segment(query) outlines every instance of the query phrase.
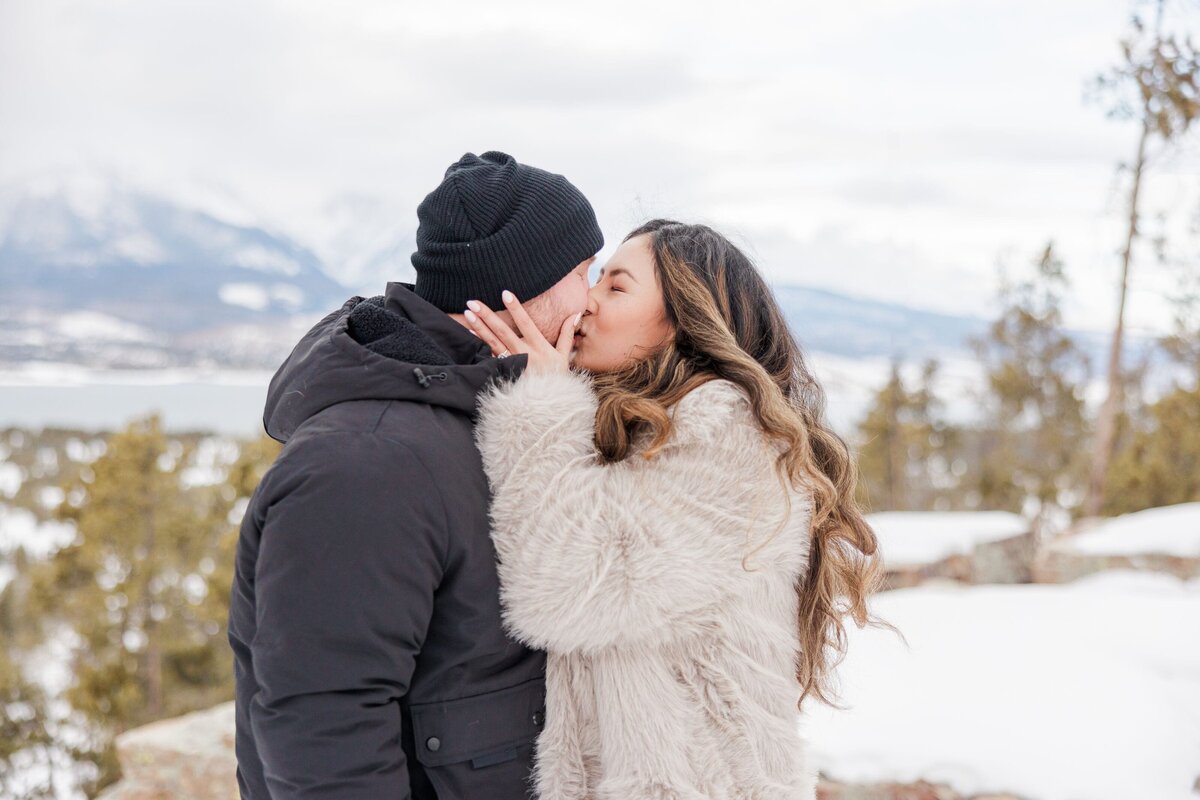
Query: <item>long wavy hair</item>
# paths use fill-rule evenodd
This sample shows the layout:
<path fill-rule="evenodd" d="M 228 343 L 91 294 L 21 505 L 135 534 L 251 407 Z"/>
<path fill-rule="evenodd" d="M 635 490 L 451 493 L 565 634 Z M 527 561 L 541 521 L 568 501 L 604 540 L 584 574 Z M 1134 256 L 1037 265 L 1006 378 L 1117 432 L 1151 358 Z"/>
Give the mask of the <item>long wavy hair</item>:
<path fill-rule="evenodd" d="M 802 689 L 799 704 L 811 695 L 834 708 L 831 675 L 846 654 L 847 640 L 843 617 L 850 616 L 860 628 L 870 624 L 896 629 L 868 613 L 868 598 L 881 587 L 883 574 L 877 539 L 854 499 L 858 468 L 848 446 L 825 422 L 825 395 L 806 363 L 772 292 L 750 259 L 726 238 L 707 226 L 655 219 L 630 232 L 625 239 L 648 235 L 666 313 L 676 335 L 652 353 L 635 358 L 615 371 L 594 376 L 599 403 L 594 441 L 601 458 L 612 463 L 631 456 L 635 439 L 648 436 L 651 442 L 639 455 L 651 459 L 669 440 L 672 429 L 669 409 L 691 390 L 715 378 L 727 379 L 747 391 L 758 423 L 765 435 L 784 444 L 775 466 L 781 481 L 810 489 L 814 499 L 808 568 L 798 582 L 800 651 L 796 674 Z"/>

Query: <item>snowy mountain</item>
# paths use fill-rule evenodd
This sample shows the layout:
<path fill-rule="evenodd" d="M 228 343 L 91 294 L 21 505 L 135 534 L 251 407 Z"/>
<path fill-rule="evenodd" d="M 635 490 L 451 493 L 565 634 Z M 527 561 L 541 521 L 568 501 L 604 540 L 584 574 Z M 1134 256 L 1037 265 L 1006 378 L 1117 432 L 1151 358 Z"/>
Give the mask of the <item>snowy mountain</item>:
<path fill-rule="evenodd" d="M 316 224 L 310 223 L 303 232 L 304 241 L 320 258 L 328 275 L 354 293 L 366 296 L 380 293 L 388 281 L 412 282 L 416 277 L 409 258 L 415 249 L 415 207 L 398 203 L 384 197 L 352 194 L 336 196 L 323 204 Z"/>
<path fill-rule="evenodd" d="M 275 366 L 309 324 L 351 295 L 381 293 L 387 280 L 413 280 L 409 257 L 415 245 L 413 228 L 399 221 L 413 216 L 375 197 L 349 197 L 331 200 L 323 225 L 303 232 L 304 241 L 268 228 L 259 218 L 222 194 L 217 201 L 179 186 L 165 193 L 136 188 L 115 178 L 87 174 L 0 187 L 0 365 L 55 361 L 99 367 L 139 368 L 201 366 L 268 368 Z M 851 360 L 972 360 L 966 338 L 986 330 L 986 320 L 938 313 L 808 287 L 776 286 L 777 295 L 805 350 Z M 1082 334 L 1078 337 L 1100 365 L 1105 344 L 1102 337 Z"/>
<path fill-rule="evenodd" d="M 289 239 L 259 228 L 222 219 L 200 210 L 107 181 L 31 187 L 8 191 L 0 207 L 0 309 L 6 317 L 36 311 L 40 316 L 83 311 L 141 326 L 157 334 L 184 334 L 220 326 L 319 311 L 344 298 L 345 290 L 325 273 L 310 250 Z"/>
<path fill-rule="evenodd" d="M 943 314 L 862 298 L 857 298 L 822 289 L 793 286 L 777 286 L 773 288 L 795 334 L 806 349 L 854 358 L 895 356 L 904 360 L 966 354 L 967 337 L 984 333 L 988 322 L 978 318 Z"/>

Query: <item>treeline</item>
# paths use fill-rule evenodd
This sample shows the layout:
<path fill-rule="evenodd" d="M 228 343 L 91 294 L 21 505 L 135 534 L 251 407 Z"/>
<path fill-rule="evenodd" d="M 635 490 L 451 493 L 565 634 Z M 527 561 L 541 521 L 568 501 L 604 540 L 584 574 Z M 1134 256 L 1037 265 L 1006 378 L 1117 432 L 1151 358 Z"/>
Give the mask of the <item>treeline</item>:
<path fill-rule="evenodd" d="M 0 595 L 0 698 L 0 796 L 12 798 L 53 798 L 66 786 L 91 796 L 119 777 L 112 740 L 122 731 L 232 699 L 233 677 L 225 630 L 237 532 L 245 502 L 279 450 L 269 438 L 246 442 L 215 483 L 190 474 L 205 438 L 167 436 L 157 415 L 136 421 L 105 440 L 102 454 L 89 463 L 68 465 L 63 474 L 70 478 L 53 518 L 74 525 L 75 539 L 43 561 L 32 559 L 19 547 L 9 559 L 12 577 Z"/>
<path fill-rule="evenodd" d="M 974 400 L 977 412 L 969 423 L 951 421 L 937 389 L 940 364 L 928 360 L 915 378 L 904 378 L 900 362 L 893 363 L 889 378 L 875 396 L 855 432 L 860 473 L 860 501 L 870 510 L 1006 510 L 1025 515 L 1034 526 L 1059 528 L 1084 513 L 1096 433 L 1097 411 L 1090 411 L 1084 394 L 1095 371 L 1082 347 L 1062 327 L 1062 303 L 1070 284 L 1051 244 L 1035 258 L 1028 277 L 1001 287 L 997 316 L 985 333 L 970 342 L 985 378 Z M 1196 295 L 1184 293 L 1176 301 L 1175 331 L 1120 372 L 1122 405 L 1116 419 L 1114 453 L 1107 466 L 1101 515 L 1107 516 L 1200 499 L 1200 303 Z M 1158 360 L 1170 366 L 1169 387 L 1152 401 L 1146 399 L 1149 368 Z"/>
<path fill-rule="evenodd" d="M 75 540 L 43 559 L 18 548 L 0 568 L 7 581 L 0 596 L 0 797 L 51 799 L 68 787 L 91 796 L 118 777 L 112 738 L 124 730 L 232 698 L 232 676 L 225 627 L 238 524 L 248 498 L 279 450 L 269 438 L 246 442 L 216 480 L 198 480 L 191 473 L 205 438 L 168 436 L 155 416 L 106 437 L 101 448 L 55 433 L 50 446 L 5 451 L 4 461 L 25 475 L 10 502 L 75 527 Z M 1027 276 L 1002 287 L 992 325 L 971 344 L 985 375 L 971 423 L 950 419 L 939 388 L 939 363 L 926 362 L 912 378 L 897 361 L 854 433 L 860 472 L 860 499 L 869 510 L 1001 509 L 1021 513 L 1040 529 L 1057 528 L 1086 513 L 1109 515 L 1200 499 L 1200 293 L 1190 288 L 1179 295 L 1173 333 L 1157 346 L 1172 368 L 1166 388 L 1149 397 L 1149 359 L 1130 360 L 1123 343 L 1126 297 L 1136 253 L 1148 249 L 1166 262 L 1170 243 L 1145 240 L 1139 203 L 1153 155 L 1180 143 L 1197 114 L 1197 56 L 1190 43 L 1163 33 L 1161 1 L 1153 25 L 1137 19 L 1122 49 L 1124 60 L 1097 87 L 1117 99 L 1110 110 L 1141 125 L 1135 160 L 1123 174 L 1128 192 L 1128 226 L 1121 256 L 1118 311 L 1106 372 L 1102 374 L 1063 328 L 1062 307 L 1069 285 L 1063 262 L 1049 243 L 1033 260 Z M 1092 378 L 1105 380 L 1104 400 L 1094 412 L 1085 400 Z M 88 451 L 84 460 L 64 459 L 57 476 L 49 474 L 64 446 Z"/>

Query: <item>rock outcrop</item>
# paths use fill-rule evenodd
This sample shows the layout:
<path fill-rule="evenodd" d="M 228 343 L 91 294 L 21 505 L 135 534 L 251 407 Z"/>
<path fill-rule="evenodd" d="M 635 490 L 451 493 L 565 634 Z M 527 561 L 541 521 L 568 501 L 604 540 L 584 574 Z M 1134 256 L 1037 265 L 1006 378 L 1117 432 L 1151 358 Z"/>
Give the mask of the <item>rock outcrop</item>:
<path fill-rule="evenodd" d="M 226 703 L 210 709 L 155 723 L 126 732 L 117 738 L 116 745 L 123 779 L 99 796 L 99 800 L 235 800 L 239 797 L 234 750 L 234 704 Z"/>

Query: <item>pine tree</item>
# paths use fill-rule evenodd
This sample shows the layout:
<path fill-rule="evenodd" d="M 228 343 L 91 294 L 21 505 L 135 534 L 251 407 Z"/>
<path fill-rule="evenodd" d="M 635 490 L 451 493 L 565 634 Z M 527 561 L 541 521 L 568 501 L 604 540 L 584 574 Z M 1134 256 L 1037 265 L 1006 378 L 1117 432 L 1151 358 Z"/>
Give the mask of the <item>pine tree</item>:
<path fill-rule="evenodd" d="M 858 425 L 858 433 L 863 443 L 857 454 L 860 477 L 859 486 L 864 506 L 873 511 L 902 510 L 904 491 L 903 469 L 906 447 L 902 419 L 902 410 L 908 399 L 901 377 L 898 363 L 893 359 L 888 380 L 876 395 L 864 418 Z"/>
<path fill-rule="evenodd" d="M 984 364 L 987 373 L 986 408 L 982 451 L 975 467 L 974 487 L 982 507 L 1028 513 L 1036 527 L 1050 512 L 1073 509 L 1078 503 L 1087 459 L 1082 454 L 1088 430 L 1081 390 L 1089 375 L 1088 358 L 1061 328 L 1061 298 L 1068 285 L 1061 261 L 1055 255 L 1052 244 L 1047 244 L 1037 261 L 1033 278 L 1002 287 L 1000 295 L 1001 314 L 985 335 L 970 342 Z"/>
<path fill-rule="evenodd" d="M 81 642 L 73 654 L 74 683 L 65 699 L 95 728 L 101 738 L 144 723 L 212 705 L 232 695 L 232 676 L 225 645 L 205 614 L 207 586 L 201 565 L 215 550 L 231 506 L 227 497 L 209 487 L 187 490 L 179 480 L 190 453 L 179 443 L 168 441 L 157 415 L 135 422 L 109 440 L 107 450 L 69 495 L 80 502 L 61 506 L 60 516 L 73 520 L 79 532 L 74 542 L 34 569 L 33 604 L 46 624 L 67 624 Z M 110 751 L 97 762 L 106 771 L 100 786 L 114 778 Z"/>
<path fill-rule="evenodd" d="M 914 430 L 914 441 L 910 449 L 913 460 L 912 474 L 915 479 L 913 508 L 944 511 L 963 506 L 959 486 L 962 473 L 958 468 L 961 464 L 962 431 L 944 418 L 944 404 L 934 391 L 941 365 L 934 359 L 928 359 L 922 367 L 920 383 L 910 397 L 911 424 Z"/>
<path fill-rule="evenodd" d="M 1107 495 L 1103 514 L 1114 515 L 1179 503 L 1200 501 L 1200 388 L 1178 387 L 1149 406 L 1147 423 L 1133 433 L 1129 445 L 1119 450 L 1113 461 L 1108 480 L 1111 490 Z"/>
<path fill-rule="evenodd" d="M 1171 504 L 1200 501 L 1200 290 L 1200 272 L 1184 276 L 1183 292 L 1175 299 L 1176 312 L 1173 332 L 1160 341 L 1163 350 L 1182 371 L 1183 380 L 1139 414 L 1130 415 L 1132 431 L 1113 459 L 1107 479 L 1108 487 L 1102 512 L 1107 515 L 1116 515 Z"/>
<path fill-rule="evenodd" d="M 1200 115 L 1200 56 L 1187 37 L 1182 39 L 1163 33 L 1164 0 L 1154 0 L 1155 24 L 1151 32 L 1139 16 L 1133 16 L 1131 33 L 1122 43 L 1122 63 L 1095 82 L 1101 93 L 1117 97 L 1108 114 L 1113 118 L 1137 120 L 1140 129 L 1135 158 L 1128 167 L 1131 177 L 1128 199 L 1125 243 L 1122 249 L 1117 311 L 1108 358 L 1108 393 L 1098 415 L 1084 513 L 1094 517 L 1104 506 L 1109 465 L 1116 447 L 1118 417 L 1122 406 L 1122 357 L 1125 312 L 1135 245 L 1142 233 L 1140 222 L 1140 199 L 1154 140 L 1158 140 L 1161 151 L 1177 145 Z"/>
<path fill-rule="evenodd" d="M 53 771 L 54 743 L 47 724 L 46 698 L 40 688 L 26 679 L 7 647 L 0 646 L 0 796 L 14 800 L 48 800 L 56 796 L 51 778 Z M 44 775 L 46 779 L 34 782 L 31 777 L 36 774 Z"/>
<path fill-rule="evenodd" d="M 924 510 L 949 507 L 954 481 L 948 480 L 951 448 L 956 432 L 940 418 L 941 405 L 933 389 L 938 369 L 937 360 L 929 360 L 923 365 L 920 385 L 915 389 L 909 390 L 903 381 L 898 360 L 893 360 L 888 380 L 877 394 L 857 430 L 862 444 L 857 455 L 860 474 L 860 501 L 871 510 Z"/>

